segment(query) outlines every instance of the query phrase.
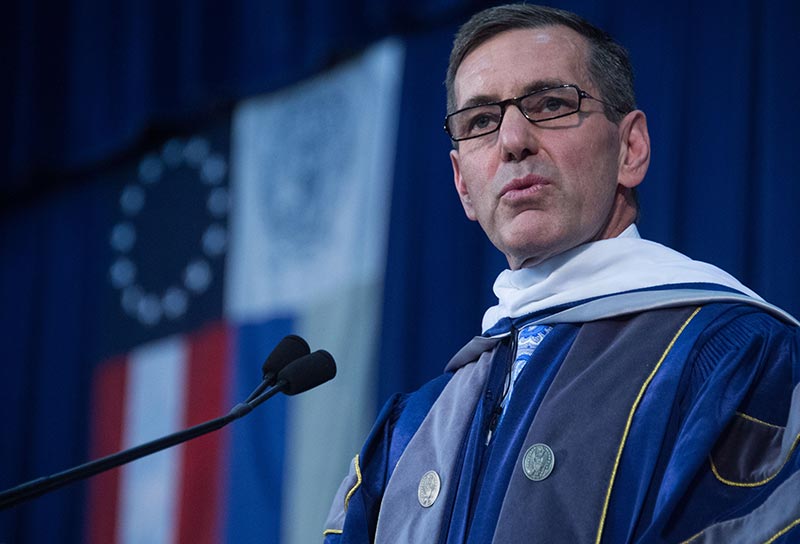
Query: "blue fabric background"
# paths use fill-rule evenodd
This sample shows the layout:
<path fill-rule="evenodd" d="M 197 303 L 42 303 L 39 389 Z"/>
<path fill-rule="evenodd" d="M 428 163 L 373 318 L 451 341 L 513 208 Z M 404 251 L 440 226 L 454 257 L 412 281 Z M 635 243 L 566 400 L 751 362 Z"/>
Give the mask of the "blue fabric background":
<path fill-rule="evenodd" d="M 0 113 L 0 327 L 4 357 L 0 369 L 0 392 L 4 415 L 0 440 L 0 487 L 5 488 L 86 460 L 89 371 L 106 349 L 95 292 L 104 279 L 113 182 L 106 173 L 167 134 L 224 123 L 238 100 L 288 85 L 337 63 L 383 35 L 399 34 L 407 44 L 390 232 L 378 403 L 394 391 L 410 389 L 439 374 L 452 353 L 478 330 L 483 309 L 492 301 L 491 282 L 506 262 L 462 212 L 452 187 L 448 141 L 441 128 L 445 110 L 443 79 L 453 31 L 472 12 L 491 3 L 474 0 L 401 1 L 235 0 L 228 2 L 177 0 L 64 1 L 16 0 L 6 7 L 0 26 L 3 56 Z M 796 279 L 800 252 L 800 185 L 797 174 L 800 80 L 798 65 L 800 6 L 795 0 L 649 3 L 632 0 L 562 0 L 551 4 L 576 11 L 613 34 L 632 51 L 639 105 L 647 114 L 653 146 L 651 169 L 641 189 L 643 235 L 727 270 L 772 302 L 800 316 L 800 285 Z M 80 542 L 83 487 L 73 486 L 0 516 L 0 536 L 10 542 Z"/>

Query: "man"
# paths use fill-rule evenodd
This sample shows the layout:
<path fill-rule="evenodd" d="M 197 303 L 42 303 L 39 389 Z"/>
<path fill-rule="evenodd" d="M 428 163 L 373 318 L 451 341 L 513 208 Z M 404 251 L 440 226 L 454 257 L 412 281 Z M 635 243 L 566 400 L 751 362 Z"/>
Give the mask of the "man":
<path fill-rule="evenodd" d="M 645 115 L 635 108 L 628 54 L 606 34 L 569 12 L 529 5 L 507 5 L 480 12 L 459 30 L 450 58 L 446 130 L 455 144 L 451 156 L 456 189 L 469 219 L 476 220 L 510 263 L 494 284 L 499 303 L 484 314 L 483 333 L 455 355 L 441 376 L 410 395 L 397 395 L 388 402 L 335 498 L 325 533 L 327 542 L 702 542 L 787 542 L 800 540 L 800 385 L 798 323 L 720 270 L 640 238 L 634 224 L 638 209 L 635 190 L 648 169 L 650 147 Z"/>

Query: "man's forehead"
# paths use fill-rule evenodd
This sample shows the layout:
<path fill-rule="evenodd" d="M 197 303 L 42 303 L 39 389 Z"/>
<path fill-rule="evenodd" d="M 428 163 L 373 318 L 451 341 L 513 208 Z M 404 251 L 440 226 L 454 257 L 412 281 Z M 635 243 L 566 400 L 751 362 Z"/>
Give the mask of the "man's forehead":
<path fill-rule="evenodd" d="M 476 47 L 465 56 L 456 73 L 454 84 L 456 101 L 460 108 L 467 101 L 473 104 L 475 97 L 509 98 L 509 93 L 521 93 L 541 83 L 576 83 L 585 87 L 589 84 L 587 68 L 588 44 L 585 38 L 570 28 L 558 25 L 509 30 L 498 34 Z"/>

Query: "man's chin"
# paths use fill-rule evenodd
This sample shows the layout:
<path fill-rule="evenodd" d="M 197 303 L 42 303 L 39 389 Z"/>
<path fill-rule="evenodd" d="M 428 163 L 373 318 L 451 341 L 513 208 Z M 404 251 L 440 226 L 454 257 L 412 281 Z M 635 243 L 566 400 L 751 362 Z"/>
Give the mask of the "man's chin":
<path fill-rule="evenodd" d="M 540 222 L 527 222 L 525 225 L 516 225 L 521 228 L 504 233 L 502 246 L 497 246 L 505 255 L 512 269 L 527 267 L 537 264 L 568 249 L 569 243 L 557 232 L 553 231 L 552 224 L 544 225 Z"/>
<path fill-rule="evenodd" d="M 525 250 L 521 249 L 512 253 L 505 253 L 507 259 L 509 263 L 509 267 L 513 270 L 524 268 L 529 268 L 535 266 L 556 255 L 565 250 L 546 246 L 542 247 L 540 246 L 532 247 L 528 246 Z"/>

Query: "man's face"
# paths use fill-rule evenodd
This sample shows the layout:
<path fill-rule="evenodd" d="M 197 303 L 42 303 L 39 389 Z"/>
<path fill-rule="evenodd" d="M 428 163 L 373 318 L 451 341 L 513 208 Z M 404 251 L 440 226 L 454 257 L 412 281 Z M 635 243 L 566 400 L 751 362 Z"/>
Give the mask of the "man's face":
<path fill-rule="evenodd" d="M 585 242 L 615 236 L 632 222 L 635 214 L 623 208 L 625 200 L 618 195 L 618 170 L 622 158 L 620 128 L 607 119 L 599 102 L 585 99 L 580 112 L 560 120 L 557 127 L 530 123 L 515 106 L 508 106 L 499 131 L 459 143 L 459 149 L 451 152 L 455 183 L 468 218 L 477 220 L 495 246 L 505 254 L 512 269 L 532 265 Z M 454 85 L 457 108 L 524 95 L 537 88 L 559 84 L 576 84 L 592 96 L 604 99 L 590 80 L 587 70 L 588 47 L 583 37 L 566 27 L 551 26 L 542 28 L 513 30 L 499 34 L 470 52 L 458 68 Z"/>

